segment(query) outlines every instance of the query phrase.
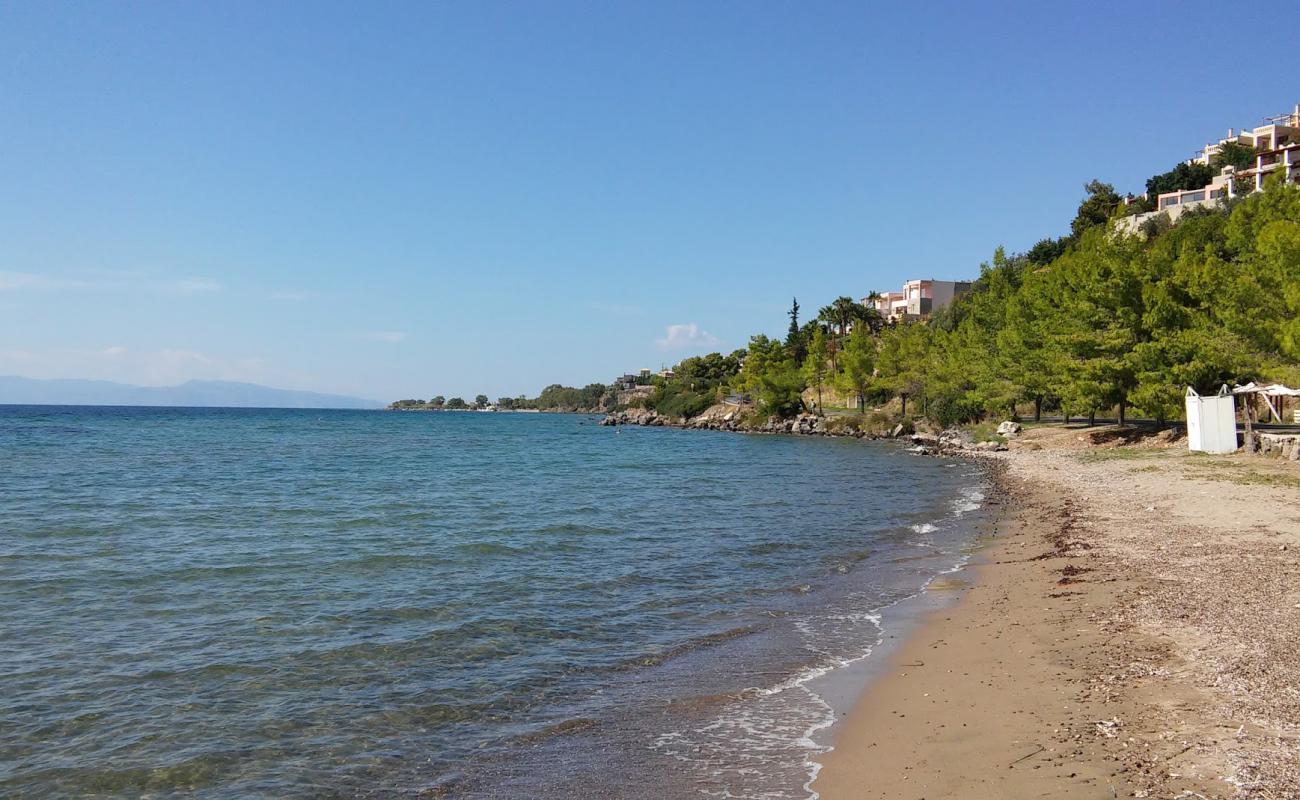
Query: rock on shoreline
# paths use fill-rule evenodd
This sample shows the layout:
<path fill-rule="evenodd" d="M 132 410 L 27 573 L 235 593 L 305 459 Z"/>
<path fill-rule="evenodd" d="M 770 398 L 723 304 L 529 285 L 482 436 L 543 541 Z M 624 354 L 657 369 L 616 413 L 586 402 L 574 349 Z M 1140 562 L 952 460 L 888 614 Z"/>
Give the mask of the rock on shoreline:
<path fill-rule="evenodd" d="M 887 439 L 910 441 L 918 454 L 950 454 L 960 452 L 982 452 L 1007 450 L 1006 445 L 999 442 L 974 442 L 969 433 L 955 429 L 946 430 L 938 434 L 920 432 L 912 433 L 908 425 L 896 424 L 888 428 L 863 429 L 840 423 L 838 418 L 804 414 L 785 420 L 770 418 L 756 423 L 752 417 L 746 417 L 737 409 L 716 406 L 696 417 L 688 419 L 670 417 L 648 409 L 631 409 L 608 413 L 599 424 L 603 426 L 632 425 L 650 427 L 674 427 L 683 429 L 816 436 L 878 440 Z"/>

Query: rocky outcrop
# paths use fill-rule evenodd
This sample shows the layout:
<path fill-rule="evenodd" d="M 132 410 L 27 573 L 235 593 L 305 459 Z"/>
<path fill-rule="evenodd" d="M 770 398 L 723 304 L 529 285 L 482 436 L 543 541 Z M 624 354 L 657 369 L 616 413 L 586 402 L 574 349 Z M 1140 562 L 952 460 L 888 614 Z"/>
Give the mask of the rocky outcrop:
<path fill-rule="evenodd" d="M 925 455 L 951 455 L 967 453 L 981 453 L 1007 450 L 1007 446 L 1002 442 L 992 441 L 975 442 L 972 435 L 967 431 L 956 428 L 949 428 L 938 434 L 924 433 L 916 433 L 908 437 L 914 446 L 914 452 Z"/>
<path fill-rule="evenodd" d="M 1300 435 L 1290 434 L 1258 433 L 1255 437 L 1255 446 L 1258 452 L 1262 455 L 1282 458 L 1294 461 L 1300 461 Z"/>
<path fill-rule="evenodd" d="M 655 392 L 656 386 L 646 385 L 644 386 L 634 386 L 627 389 L 618 391 L 615 395 L 615 403 L 620 406 L 624 406 L 643 401 L 650 397 Z"/>
<path fill-rule="evenodd" d="M 969 432 L 954 427 L 938 433 L 922 432 L 910 433 L 910 424 L 872 430 L 854 429 L 841 418 L 802 414 L 790 419 L 756 419 L 751 410 L 720 404 L 691 419 L 667 417 L 652 410 L 637 408 L 608 413 L 600 424 L 606 426 L 634 425 L 649 427 L 677 427 L 686 429 L 870 439 L 892 439 L 908 441 L 913 445 L 912 452 L 923 455 L 951 455 L 972 454 L 1007 450 L 1006 444 L 996 441 L 975 442 Z"/>
<path fill-rule="evenodd" d="M 790 419 L 766 418 L 757 417 L 752 407 L 740 407 L 729 404 L 719 404 L 690 419 L 674 418 L 662 415 L 653 410 L 636 408 L 608 413 L 600 424 L 606 426 L 632 425 L 650 427 L 678 427 L 684 429 L 869 439 L 890 439 L 909 440 L 926 451 L 950 451 L 962 448 L 969 443 L 969 436 L 959 431 L 946 432 L 942 437 L 926 433 L 912 434 L 912 425 L 908 423 L 874 429 L 863 429 L 855 427 L 842 417 L 828 417 L 805 413 Z"/>
<path fill-rule="evenodd" d="M 660 415 L 652 410 L 637 408 L 622 411 L 612 412 L 606 415 L 599 424 L 605 426 L 627 425 L 662 426 L 672 423 L 669 418 Z"/>

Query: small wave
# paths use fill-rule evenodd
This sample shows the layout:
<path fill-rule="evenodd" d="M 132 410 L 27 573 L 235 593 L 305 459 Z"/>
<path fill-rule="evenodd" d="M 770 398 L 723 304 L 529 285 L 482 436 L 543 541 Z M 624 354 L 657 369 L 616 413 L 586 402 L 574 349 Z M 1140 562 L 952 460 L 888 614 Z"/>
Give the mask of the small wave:
<path fill-rule="evenodd" d="M 953 509 L 956 515 L 960 517 L 962 515 L 979 509 L 986 497 L 984 491 L 977 487 L 969 487 L 962 490 L 959 496 L 953 503 Z"/>
<path fill-rule="evenodd" d="M 793 542 L 781 541 L 766 541 L 747 546 L 743 551 L 751 555 L 764 555 L 784 550 L 801 549 L 801 545 Z"/>
<path fill-rule="evenodd" d="M 457 545 L 456 550 L 463 553 L 477 555 L 517 555 L 527 553 L 524 549 L 493 542 L 470 542 Z"/>
<path fill-rule="evenodd" d="M 566 535 L 599 536 L 617 535 L 622 532 L 618 529 L 606 526 L 598 526 L 578 524 L 557 524 L 539 528 L 532 532 L 538 535 L 550 536 L 559 534 Z M 585 512 L 586 509 L 580 508 L 574 510 Z"/>
<path fill-rule="evenodd" d="M 447 563 L 448 559 L 444 557 L 427 553 L 372 553 L 357 558 L 340 560 L 327 565 L 326 569 L 337 569 L 345 571 L 375 571 L 413 566 L 426 566 Z"/>
<path fill-rule="evenodd" d="M 746 626 L 701 636 L 657 653 L 650 654 L 632 659 L 621 664 L 618 669 L 628 670 L 660 665 L 672 659 L 702 648 L 717 645 L 737 638 L 755 633 L 759 628 L 752 626 Z"/>
<path fill-rule="evenodd" d="M 846 614 L 855 622 L 869 621 L 876 627 L 877 637 L 858 653 L 845 657 L 826 656 L 820 663 L 807 667 L 772 685 L 747 688 L 734 697 L 738 702 L 701 727 L 663 732 L 651 744 L 655 749 L 680 761 L 707 768 L 712 780 L 728 784 L 735 780 L 741 787 L 727 785 L 720 796 L 750 796 L 742 786 L 757 781 L 762 785 L 778 774 L 803 775 L 803 787 L 811 799 L 817 796 L 811 787 L 821 767 L 816 758 L 830 748 L 816 743 L 816 736 L 835 722 L 834 708 L 807 684 L 837 668 L 846 666 L 870 655 L 880 643 L 879 613 L 873 612 Z"/>
<path fill-rule="evenodd" d="M 709 768 L 712 779 L 729 785 L 734 779 L 741 787 L 756 780 L 764 784 L 777 773 L 802 774 L 802 787 L 810 800 L 819 798 L 812 786 L 822 768 L 822 758 L 833 747 L 817 742 L 818 737 L 837 720 L 835 710 L 814 687 L 819 678 L 868 658 L 876 651 L 885 637 L 884 614 L 897 605 L 939 587 L 942 577 L 965 568 L 970 556 L 962 556 L 947 568 L 935 572 L 914 592 L 866 610 L 848 610 L 794 623 L 809 650 L 818 654 L 818 661 L 772 684 L 747 688 L 736 695 L 736 703 L 717 715 L 710 724 L 696 728 L 663 732 L 652 744 L 655 749 L 682 761 Z M 817 646 L 828 632 L 814 622 L 828 622 L 853 629 L 850 653 Z M 728 785 L 720 796 L 748 796 L 747 790 Z M 719 767 L 719 763 L 733 763 L 739 758 L 739 766 Z M 969 502 L 975 503 L 974 491 L 966 496 Z M 929 523 L 920 523 L 912 528 L 916 531 Z M 874 635 L 867 633 L 864 624 L 874 630 Z M 752 753 L 763 756 L 756 762 Z"/>
<path fill-rule="evenodd" d="M 575 734 L 598 727 L 600 723 L 596 719 L 581 717 L 570 719 L 547 725 L 537 730 L 522 734 L 515 738 L 516 742 L 531 744 L 539 743 L 556 736 Z"/>
<path fill-rule="evenodd" d="M 927 534 L 935 532 L 938 529 L 936 525 L 927 522 L 923 523 L 914 524 L 910 526 L 911 530 L 918 534 Z"/>

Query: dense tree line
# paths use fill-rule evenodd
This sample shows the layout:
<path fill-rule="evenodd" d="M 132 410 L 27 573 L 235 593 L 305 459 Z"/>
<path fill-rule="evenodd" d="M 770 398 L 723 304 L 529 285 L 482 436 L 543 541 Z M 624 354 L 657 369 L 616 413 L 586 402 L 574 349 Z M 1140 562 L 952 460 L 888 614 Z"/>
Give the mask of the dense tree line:
<path fill-rule="evenodd" d="M 1149 238 L 1119 234 L 1111 227 L 1097 224 L 1083 231 L 1062 254 L 1044 266 L 999 251 L 983 269 L 971 293 L 925 325 L 901 326 L 882 336 L 881 349 L 909 349 L 913 356 L 882 369 L 880 375 L 896 392 L 903 383 L 937 422 L 955 422 L 1011 412 L 1017 403 L 1045 404 L 1075 415 L 1135 408 L 1159 420 L 1178 419 L 1187 385 L 1207 393 L 1222 384 L 1261 379 L 1296 380 L 1300 349 L 1300 187 L 1274 185 L 1266 191 L 1215 209 L 1188 213 L 1176 224 Z"/>
<path fill-rule="evenodd" d="M 1066 238 L 1044 240 L 1023 255 L 998 250 L 966 294 L 927 321 L 886 325 L 868 308 L 843 297 L 823 309 L 815 320 L 801 326 L 795 301 L 784 341 L 756 334 L 745 351 L 725 357 L 715 354 L 683 362 L 647 403 L 666 413 L 690 417 L 729 391 L 749 394 L 765 414 L 788 416 L 810 407 L 804 392 L 831 387 L 863 404 L 898 398 L 903 413 L 920 413 L 944 425 L 1016 413 L 1017 408 L 1055 409 L 1080 418 L 1113 411 L 1125 418 L 1133 409 L 1159 420 L 1179 419 L 1186 386 L 1213 393 L 1220 385 L 1259 380 L 1300 381 L 1300 186 L 1273 184 L 1261 193 L 1186 214 L 1178 222 L 1136 235 L 1121 234 L 1109 221 L 1125 211 L 1112 187 L 1093 181 Z M 718 364 L 706 379 L 697 375 L 695 363 Z"/>
<path fill-rule="evenodd" d="M 537 398 L 517 397 L 500 397 L 494 407 L 501 410 L 555 410 L 559 411 L 600 410 L 607 406 L 611 398 L 609 387 L 594 382 L 580 389 L 556 384 L 545 387 Z M 390 404 L 391 408 L 402 410 L 458 410 L 487 409 L 493 406 L 487 394 L 478 394 L 471 404 L 458 396 L 447 399 L 440 395 L 434 397 L 427 401 L 419 399 L 403 399 Z"/>

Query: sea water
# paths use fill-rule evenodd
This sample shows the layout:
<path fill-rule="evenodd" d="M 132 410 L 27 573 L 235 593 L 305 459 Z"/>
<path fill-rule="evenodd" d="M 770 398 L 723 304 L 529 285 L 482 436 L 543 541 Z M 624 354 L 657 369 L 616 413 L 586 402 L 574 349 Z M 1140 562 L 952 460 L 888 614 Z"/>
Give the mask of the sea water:
<path fill-rule="evenodd" d="M 966 559 L 986 477 L 971 463 L 913 456 L 888 443 L 650 428 L 608 428 L 583 415 L 0 406 L 0 795 L 32 797 L 806 797 L 836 711 L 821 687 L 829 673 L 869 660 L 896 607 Z"/>

